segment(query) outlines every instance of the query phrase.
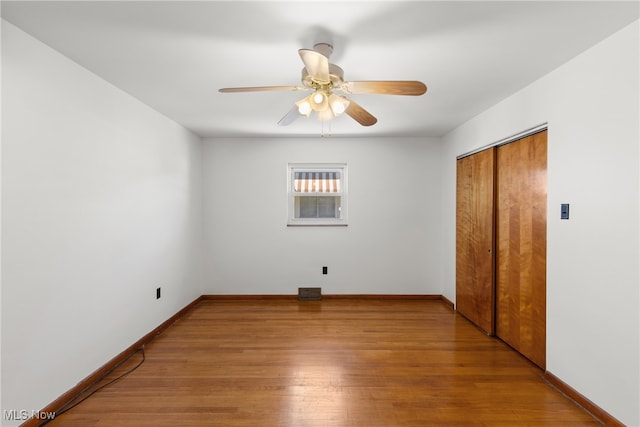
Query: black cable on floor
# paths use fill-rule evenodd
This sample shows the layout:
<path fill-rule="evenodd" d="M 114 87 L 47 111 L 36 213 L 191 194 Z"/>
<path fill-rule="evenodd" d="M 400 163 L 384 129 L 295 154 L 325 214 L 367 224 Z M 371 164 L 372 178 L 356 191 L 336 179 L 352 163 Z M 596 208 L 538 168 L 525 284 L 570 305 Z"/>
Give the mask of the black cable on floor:
<path fill-rule="evenodd" d="M 56 411 L 55 416 L 44 421 L 37 426 L 41 427 L 47 424 L 59 416 L 67 412 L 86 400 L 97 392 L 123 378 L 133 372 L 143 364 L 145 360 L 144 346 L 143 346 L 130 355 L 128 358 L 106 373 L 102 376 L 73 399 L 62 407 L 60 411 Z M 83 397 L 82 396 L 90 390 L 94 386 L 98 384 L 119 367 L 131 359 L 135 354 L 142 353 L 142 358 L 138 364 L 122 374 L 108 382 L 98 387 Z M 76 402 L 81 396 L 82 398 Z"/>

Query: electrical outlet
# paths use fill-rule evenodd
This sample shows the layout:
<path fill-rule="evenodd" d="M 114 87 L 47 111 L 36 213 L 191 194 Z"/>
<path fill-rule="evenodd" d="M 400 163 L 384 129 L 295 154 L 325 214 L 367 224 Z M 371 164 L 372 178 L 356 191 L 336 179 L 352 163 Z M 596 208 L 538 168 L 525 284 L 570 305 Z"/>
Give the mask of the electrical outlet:
<path fill-rule="evenodd" d="M 159 286 L 156 290 L 156 299 L 160 299 L 161 297 L 161 289 Z"/>
<path fill-rule="evenodd" d="M 322 274 L 324 275 L 328 274 L 328 268 L 327 266 L 323 266 L 322 269 Z"/>

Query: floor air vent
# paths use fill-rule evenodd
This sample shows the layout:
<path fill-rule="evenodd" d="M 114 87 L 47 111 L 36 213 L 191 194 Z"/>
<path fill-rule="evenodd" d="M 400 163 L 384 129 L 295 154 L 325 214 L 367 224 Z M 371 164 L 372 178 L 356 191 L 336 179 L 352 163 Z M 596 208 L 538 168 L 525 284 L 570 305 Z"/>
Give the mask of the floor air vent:
<path fill-rule="evenodd" d="M 298 300 L 305 301 L 317 301 L 322 299 L 321 288 L 308 288 L 298 288 Z"/>

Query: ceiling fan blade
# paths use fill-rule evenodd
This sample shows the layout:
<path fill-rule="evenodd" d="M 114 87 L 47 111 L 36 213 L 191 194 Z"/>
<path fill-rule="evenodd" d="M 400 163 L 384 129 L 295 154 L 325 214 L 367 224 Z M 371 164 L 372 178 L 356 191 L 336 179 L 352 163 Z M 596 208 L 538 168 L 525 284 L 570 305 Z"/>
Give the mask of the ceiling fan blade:
<path fill-rule="evenodd" d="M 373 125 L 377 122 L 377 118 L 372 115 L 358 104 L 353 101 L 354 100 L 349 100 L 349 104 L 345 111 L 346 115 L 347 114 L 363 126 L 369 126 Z"/>
<path fill-rule="evenodd" d="M 380 94 L 417 96 L 426 93 L 427 89 L 426 85 L 419 81 L 356 81 L 354 82 L 345 82 L 341 89 L 349 93 L 362 94 Z"/>
<path fill-rule="evenodd" d="M 287 91 L 308 90 L 307 88 L 298 86 L 260 86 L 256 87 L 241 87 L 223 88 L 219 89 L 219 92 L 224 93 L 247 92 L 268 91 Z"/>
<path fill-rule="evenodd" d="M 298 106 L 294 105 L 292 109 L 283 117 L 278 121 L 278 125 L 283 126 L 287 126 L 294 122 L 301 114 L 299 113 Z"/>
<path fill-rule="evenodd" d="M 299 54 L 310 77 L 317 82 L 326 84 L 330 83 L 329 66 L 328 58 L 322 54 L 314 50 L 304 49 L 299 49 Z"/>

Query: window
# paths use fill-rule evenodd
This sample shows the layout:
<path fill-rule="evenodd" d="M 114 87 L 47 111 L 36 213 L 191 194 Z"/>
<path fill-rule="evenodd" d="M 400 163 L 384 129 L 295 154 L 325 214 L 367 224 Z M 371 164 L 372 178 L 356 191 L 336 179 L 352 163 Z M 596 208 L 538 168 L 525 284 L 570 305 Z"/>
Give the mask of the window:
<path fill-rule="evenodd" d="M 346 177 L 347 167 L 345 163 L 327 164 L 307 164 L 291 163 L 288 168 L 288 209 L 289 213 L 288 225 L 347 225 L 347 181 Z"/>

